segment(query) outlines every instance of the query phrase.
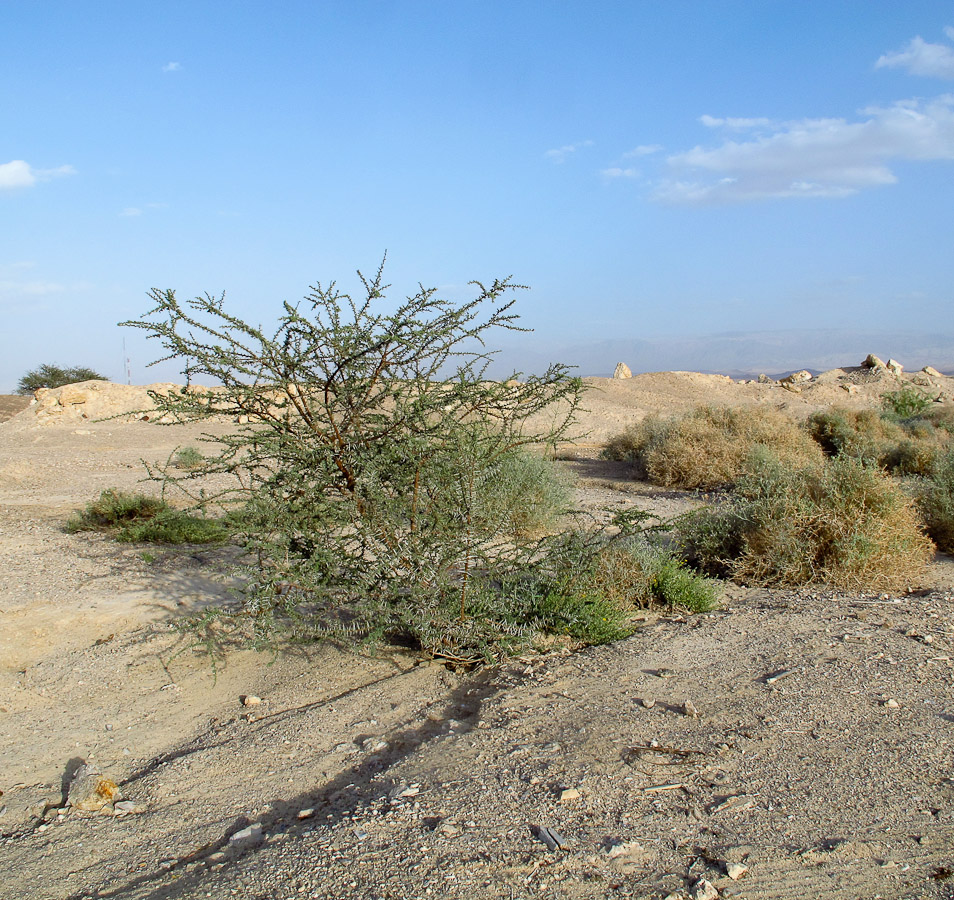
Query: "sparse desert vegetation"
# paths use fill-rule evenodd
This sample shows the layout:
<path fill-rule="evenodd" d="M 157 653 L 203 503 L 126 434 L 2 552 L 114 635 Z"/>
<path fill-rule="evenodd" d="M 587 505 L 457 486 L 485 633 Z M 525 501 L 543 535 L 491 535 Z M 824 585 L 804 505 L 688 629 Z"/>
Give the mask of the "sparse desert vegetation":
<path fill-rule="evenodd" d="M 846 590 L 902 591 L 920 584 L 934 547 L 922 528 L 913 502 L 888 475 L 849 458 L 837 458 L 819 466 L 793 470 L 764 451 L 750 458 L 748 469 L 736 486 L 731 500 L 688 515 L 676 526 L 680 544 L 687 554 L 702 570 L 747 584 L 786 586 L 825 585 Z"/>
<path fill-rule="evenodd" d="M 322 536 L 306 522 L 285 535 L 245 497 L 228 504 L 227 441 L 247 423 L 236 410 L 157 428 L 158 410 L 142 412 L 146 390 L 113 385 L 55 392 L 0 426 L 0 558 L 7 573 L 0 609 L 17 630 L 1 632 L 5 773 L 0 865 L 13 895 L 37 896 L 34 859 L 43 858 L 42 895 L 62 899 L 111 891 L 229 896 L 252 889 L 264 895 L 307 870 L 316 896 L 348 896 L 357 877 L 364 893 L 438 883 L 453 896 L 526 889 L 528 876 L 557 872 L 560 896 L 592 900 L 614 893 L 690 894 L 702 871 L 723 896 L 742 886 L 750 897 L 930 896 L 949 859 L 949 706 L 954 562 L 933 552 L 924 530 L 941 546 L 952 495 L 947 448 L 922 476 L 817 446 L 805 421 L 820 411 L 869 409 L 881 430 L 882 394 L 897 381 L 847 371 L 793 393 L 776 384 L 744 384 L 688 373 L 587 380 L 579 431 L 613 436 L 643 411 L 692 414 L 694 390 L 717 408 L 778 407 L 814 446 L 805 466 L 781 463 L 765 442 L 756 442 L 720 490 L 704 492 L 634 480 L 632 464 L 598 458 L 597 441 L 561 442 L 559 453 L 530 444 L 495 456 L 484 473 L 474 521 L 494 515 L 501 547 L 522 543 L 536 555 L 491 577 L 475 555 L 463 615 L 456 591 L 438 616 L 396 594 L 386 607 L 391 630 L 351 629 L 351 603 L 277 582 L 254 650 L 242 643 L 255 616 L 233 567 L 254 539 L 277 533 L 302 565 Z M 124 800 L 107 815 L 62 807 L 61 787 L 77 758 L 92 760 L 120 787 Z M 133 528 L 195 517 L 227 530 L 226 543 L 150 544 Z M 907 440 L 914 418 L 945 430 L 947 400 L 896 423 Z M 569 842 L 553 856 L 530 825 L 551 822 Z M 157 384 L 154 394 L 201 398 L 202 390 Z M 477 470 L 466 457 L 442 469 L 441 479 Z M 395 497 L 391 534 L 413 507 Z M 94 531 L 62 529 L 71 508 Z M 166 460 L 145 483 L 140 459 Z M 727 863 L 748 869 L 738 884 L 727 875 Z M 686 819 L 686 790 L 692 792 L 696 818 Z M 115 486 L 86 507 L 89 492 Z M 461 587 L 460 568 L 445 583 Z"/>
<path fill-rule="evenodd" d="M 770 450 L 783 464 L 800 469 L 821 461 L 819 449 L 806 433 L 790 418 L 774 410 L 759 408 L 704 406 L 682 415 L 665 418 L 651 416 L 610 440 L 605 451 L 607 458 L 630 461 L 638 475 L 655 484 L 690 489 L 711 489 L 729 486 L 743 475 L 747 458 L 757 446 Z"/>
<path fill-rule="evenodd" d="M 108 489 L 67 520 L 64 526 L 66 532 L 96 531 L 109 533 L 120 542 L 139 542 L 169 544 L 198 544 L 221 543 L 227 539 L 229 532 L 225 522 L 174 508 L 161 499 L 143 494 Z"/>

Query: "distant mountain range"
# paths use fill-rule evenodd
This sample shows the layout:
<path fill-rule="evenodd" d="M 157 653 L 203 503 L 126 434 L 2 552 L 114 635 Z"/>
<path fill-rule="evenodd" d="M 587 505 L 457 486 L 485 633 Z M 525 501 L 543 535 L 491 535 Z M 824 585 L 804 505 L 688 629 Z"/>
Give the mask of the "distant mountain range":
<path fill-rule="evenodd" d="M 504 347 L 497 355 L 488 373 L 492 377 L 504 377 L 514 371 L 538 375 L 553 361 L 577 367 L 577 373 L 586 376 L 611 376 L 618 361 L 626 363 L 634 373 L 679 370 L 724 374 L 736 378 L 751 378 L 763 373 L 774 377 L 801 369 L 817 372 L 860 364 L 870 352 L 886 360 L 893 357 L 911 372 L 930 364 L 945 373 L 954 373 L 954 335 L 901 332 L 897 333 L 798 329 L 782 331 L 730 332 L 703 336 L 618 339 L 554 346 L 551 352 L 545 349 L 529 333 L 524 342 Z"/>

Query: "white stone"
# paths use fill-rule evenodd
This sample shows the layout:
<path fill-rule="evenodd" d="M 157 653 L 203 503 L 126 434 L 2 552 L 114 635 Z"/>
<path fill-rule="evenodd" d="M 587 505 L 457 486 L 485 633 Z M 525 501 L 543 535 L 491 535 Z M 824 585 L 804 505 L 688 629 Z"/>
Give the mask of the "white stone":
<path fill-rule="evenodd" d="M 615 379 L 628 379 L 633 377 L 630 369 L 624 362 L 619 362 L 616 366 L 613 377 Z"/>

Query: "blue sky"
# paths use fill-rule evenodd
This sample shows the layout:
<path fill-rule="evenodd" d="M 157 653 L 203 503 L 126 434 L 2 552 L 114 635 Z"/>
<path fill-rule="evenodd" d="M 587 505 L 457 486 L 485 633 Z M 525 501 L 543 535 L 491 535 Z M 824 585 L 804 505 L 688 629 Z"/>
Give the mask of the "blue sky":
<path fill-rule="evenodd" d="M 891 336 L 906 331 L 948 339 L 954 288 L 954 1 L 749 2 L 532 2 L 485 0 L 414 2 L 44 2 L 0 2 L 0 391 L 11 390 L 25 370 L 45 362 L 88 365 L 123 381 L 123 337 L 136 384 L 175 377 L 175 367 L 144 368 L 160 349 L 115 323 L 145 313 L 149 287 L 175 288 L 181 297 L 224 291 L 234 312 L 267 323 L 282 299 L 298 300 L 316 280 L 354 287 L 354 269 L 373 270 L 387 249 L 389 280 L 400 295 L 422 283 L 463 299 L 468 280 L 510 275 L 530 287 L 518 307 L 535 334 L 519 347 L 554 356 L 597 341 L 798 330 L 807 361 L 812 348 L 805 328 L 883 333 L 888 356 Z M 678 368 L 696 368 L 691 352 Z"/>

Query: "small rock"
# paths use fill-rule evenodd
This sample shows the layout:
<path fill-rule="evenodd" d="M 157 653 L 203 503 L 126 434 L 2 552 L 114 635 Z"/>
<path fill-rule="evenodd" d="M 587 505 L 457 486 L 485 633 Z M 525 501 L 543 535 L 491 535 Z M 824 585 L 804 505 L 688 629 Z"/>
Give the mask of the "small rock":
<path fill-rule="evenodd" d="M 789 382 L 780 382 L 781 386 L 786 390 L 793 393 L 801 393 L 802 389 L 800 385 Z"/>
<path fill-rule="evenodd" d="M 771 384 L 775 383 L 773 379 L 763 373 L 758 376 L 757 382 L 761 384 Z"/>
<path fill-rule="evenodd" d="M 884 707 L 891 709 L 900 709 L 900 704 L 895 699 L 891 698 L 884 702 Z"/>
<path fill-rule="evenodd" d="M 633 377 L 630 369 L 624 362 L 619 362 L 616 366 L 613 377 L 615 379 L 629 379 Z"/>
<path fill-rule="evenodd" d="M 565 802 L 580 799 L 580 791 L 574 788 L 569 788 L 561 791 L 560 798 L 560 802 Z"/>
<path fill-rule="evenodd" d="M 863 362 L 861 367 L 874 369 L 877 368 L 886 368 L 884 361 L 874 354 L 869 354 Z"/>
<path fill-rule="evenodd" d="M 693 885 L 691 897 L 695 900 L 718 900 L 719 896 L 719 892 L 714 885 L 704 878 L 701 878 Z"/>
<path fill-rule="evenodd" d="M 938 370 L 931 366 L 926 366 L 921 369 L 923 373 L 932 377 L 942 377 L 942 374 Z"/>
<path fill-rule="evenodd" d="M 900 376 L 903 371 L 903 367 L 900 363 L 893 359 L 889 359 L 885 365 L 886 368 L 895 375 Z"/>
<path fill-rule="evenodd" d="M 643 698 L 641 702 L 643 707 L 646 709 L 651 709 L 655 707 L 656 701 L 653 697 L 647 697 Z"/>
<path fill-rule="evenodd" d="M 800 370 L 782 378 L 780 380 L 782 384 L 790 384 L 795 385 L 810 382 L 813 378 L 812 374 L 807 370 Z"/>
<path fill-rule="evenodd" d="M 229 839 L 229 845 L 233 847 L 240 847 L 251 846 L 259 843 L 264 839 L 263 831 L 263 827 L 261 823 L 253 823 L 247 827 L 231 835 Z"/>
<path fill-rule="evenodd" d="M 566 839 L 555 830 L 551 828 L 543 826 L 532 826 L 531 830 L 535 837 L 547 846 L 549 850 L 554 851 L 562 847 L 566 844 Z"/>
<path fill-rule="evenodd" d="M 248 707 L 252 707 L 260 705 L 263 701 L 260 697 L 252 695 L 243 695 L 240 699 L 243 706 Z"/>
<path fill-rule="evenodd" d="M 120 799 L 121 793 L 115 782 L 106 777 L 93 766 L 85 763 L 76 770 L 69 787 L 68 794 L 68 804 L 75 809 L 86 811 L 98 811 Z"/>
<path fill-rule="evenodd" d="M 685 715 L 691 718 L 695 718 L 699 717 L 698 711 L 690 699 L 686 699 L 683 705 L 683 711 Z"/>
<path fill-rule="evenodd" d="M 726 867 L 727 876 L 734 881 L 737 881 L 743 877 L 748 871 L 748 867 L 739 863 L 729 863 Z"/>
<path fill-rule="evenodd" d="M 638 842 L 633 841 L 616 843 L 607 848 L 607 854 L 610 859 L 617 859 L 621 857 L 640 852 L 643 848 Z"/>
<path fill-rule="evenodd" d="M 121 800 L 114 803 L 113 807 L 117 812 L 124 813 L 136 813 L 141 811 L 141 808 L 137 805 L 135 801 L 129 800 Z"/>
<path fill-rule="evenodd" d="M 315 813 L 315 808 L 306 808 L 301 810 L 297 814 L 297 820 L 303 820 L 308 819 L 313 817 Z"/>

